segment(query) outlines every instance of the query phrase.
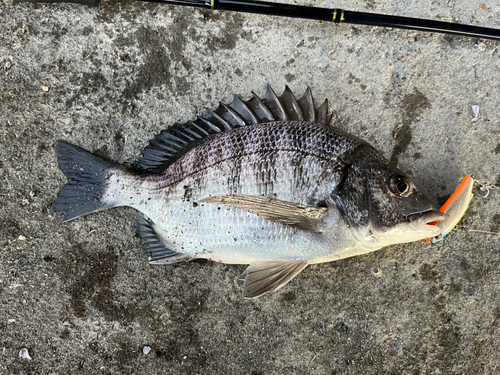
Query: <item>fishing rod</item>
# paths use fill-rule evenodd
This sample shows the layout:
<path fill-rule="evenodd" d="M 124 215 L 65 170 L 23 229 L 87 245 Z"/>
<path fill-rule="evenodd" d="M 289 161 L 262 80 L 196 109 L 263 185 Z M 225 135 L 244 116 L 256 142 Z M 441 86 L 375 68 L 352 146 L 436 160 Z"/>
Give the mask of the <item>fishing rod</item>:
<path fill-rule="evenodd" d="M 244 0 L 138 0 L 141 1 L 184 6 L 199 7 L 214 10 L 224 10 L 251 13 L 326 21 L 383 27 L 389 27 L 439 33 L 489 39 L 500 41 L 500 30 L 476 26 L 431 20 L 397 16 L 351 11 L 340 9 L 314 7 L 258 1 Z"/>
<path fill-rule="evenodd" d="M 488 39 L 500 41 L 500 30 L 491 28 L 424 19 L 344 10 L 343 9 L 314 7 L 249 0 L 138 0 L 142 2 L 150 2 L 174 5 L 196 7 L 213 10 L 225 10 L 250 13 L 327 21 L 337 23 L 343 23 L 414 30 Z M 98 6 L 101 0 L 25 0 L 29 2 L 68 2 L 94 6 Z"/>

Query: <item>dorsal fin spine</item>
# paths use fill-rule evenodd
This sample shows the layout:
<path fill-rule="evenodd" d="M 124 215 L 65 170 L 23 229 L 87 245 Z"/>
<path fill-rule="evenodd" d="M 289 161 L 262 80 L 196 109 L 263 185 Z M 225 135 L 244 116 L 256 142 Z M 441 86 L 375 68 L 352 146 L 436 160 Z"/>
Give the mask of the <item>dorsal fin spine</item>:
<path fill-rule="evenodd" d="M 186 127 L 184 130 L 186 134 L 186 137 L 190 136 L 189 137 L 191 141 L 189 142 L 193 142 L 199 139 L 201 139 L 203 138 L 202 135 L 199 134 L 193 131 L 190 127 L 186 126 Z"/>
<path fill-rule="evenodd" d="M 170 145 L 169 145 L 159 140 L 155 139 L 150 142 L 151 147 L 152 146 L 156 146 L 152 149 L 161 149 L 167 152 L 177 152 L 179 148 L 178 146 L 174 148 L 171 146 L 177 146 L 172 144 Z"/>
<path fill-rule="evenodd" d="M 233 129 L 233 127 L 214 111 L 210 110 L 210 115 L 213 116 L 214 119 L 222 125 L 224 129 L 221 130 L 225 131 L 228 131 L 232 129 Z"/>
<path fill-rule="evenodd" d="M 278 120 L 285 121 L 289 120 L 286 111 L 277 95 L 275 93 L 273 89 L 268 84 L 266 93 L 264 97 L 264 101 L 273 114 L 274 117 Z"/>
<path fill-rule="evenodd" d="M 303 111 L 304 119 L 306 121 L 316 122 L 316 112 L 312 95 L 312 90 L 308 87 L 306 91 L 303 95 L 298 101 Z"/>
<path fill-rule="evenodd" d="M 195 121 L 198 122 L 200 122 L 204 124 L 211 130 L 212 130 L 211 134 L 221 132 L 221 129 L 215 126 L 214 124 L 207 120 L 202 117 L 197 117 L 199 118 Z"/>
<path fill-rule="evenodd" d="M 232 102 L 229 106 L 235 111 L 245 120 L 246 124 L 255 124 L 259 123 L 257 118 L 253 112 L 239 96 L 235 95 Z"/>
<path fill-rule="evenodd" d="M 246 124 L 245 120 L 233 109 L 229 106 L 223 103 L 220 103 L 220 105 L 216 112 L 221 108 L 220 112 L 221 112 L 223 108 L 225 111 L 231 115 L 232 119 L 234 119 L 236 123 L 231 123 L 231 125 L 236 126 L 245 126 Z M 224 119 L 226 119 L 226 121 L 230 121 L 229 117 Z M 219 113 L 221 116 L 223 114 Z"/>
<path fill-rule="evenodd" d="M 328 100 L 324 100 L 326 101 L 316 110 L 317 114 L 317 120 L 320 124 L 321 123 L 329 124 L 328 119 L 328 113 L 327 115 L 328 109 Z"/>
<path fill-rule="evenodd" d="M 211 133 L 208 132 L 204 129 L 192 121 L 191 121 L 187 123 L 197 130 L 202 133 L 202 134 L 200 138 L 202 138 L 207 136 Z M 190 131 L 192 131 L 191 129 Z"/>
<path fill-rule="evenodd" d="M 200 137 L 198 136 L 193 137 L 193 134 L 189 127 L 187 123 L 186 126 L 182 128 L 178 123 L 168 130 L 178 137 L 185 140 L 188 143 L 192 142 L 196 139 Z"/>
<path fill-rule="evenodd" d="M 151 153 L 153 152 L 149 153 L 149 157 L 150 161 L 155 162 L 162 162 L 160 161 L 164 160 L 165 154 L 163 154 Z"/>
<path fill-rule="evenodd" d="M 270 110 L 258 96 L 253 92 L 252 91 L 253 98 L 259 105 L 259 106 L 261 109 L 265 114 L 268 118 L 270 122 L 271 121 L 273 120 L 273 116 Z"/>
<path fill-rule="evenodd" d="M 184 147 L 188 142 L 178 137 L 171 132 L 169 130 L 165 135 L 165 136 L 170 143 L 172 143 L 176 144 L 180 147 Z M 175 129 L 174 130 L 175 132 Z"/>
<path fill-rule="evenodd" d="M 289 114 L 289 120 L 300 121 L 304 120 L 304 118 L 302 110 L 294 95 L 287 84 L 283 93 L 280 97 L 280 101 L 284 104 L 285 109 Z"/>

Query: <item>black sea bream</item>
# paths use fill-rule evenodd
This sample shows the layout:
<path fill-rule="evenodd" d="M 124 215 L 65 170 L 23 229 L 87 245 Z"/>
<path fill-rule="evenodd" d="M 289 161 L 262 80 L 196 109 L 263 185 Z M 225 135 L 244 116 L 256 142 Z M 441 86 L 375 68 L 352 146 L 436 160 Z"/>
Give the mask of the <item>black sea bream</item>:
<path fill-rule="evenodd" d="M 135 170 L 105 161 L 76 146 L 60 141 L 56 143 L 59 165 L 69 181 L 62 189 L 53 205 L 54 211 L 64 211 L 66 221 L 103 209 L 128 205 L 139 211 L 138 226 L 143 242 L 143 248 L 151 263 L 163 264 L 202 258 L 224 263 L 249 264 L 244 287 L 244 297 L 253 298 L 283 286 L 309 264 L 327 262 L 373 251 L 388 245 L 409 242 L 439 235 L 442 230 L 429 222 L 441 221 L 444 217 L 404 173 L 389 165 L 388 160 L 364 141 L 330 125 L 326 101 L 321 107 L 315 107 L 310 89 L 298 101 L 288 88 L 278 97 L 269 86 L 262 100 L 256 96 L 245 102 L 236 96 L 232 103 L 207 112 L 195 121 L 172 126 L 155 137 L 141 154 Z"/>

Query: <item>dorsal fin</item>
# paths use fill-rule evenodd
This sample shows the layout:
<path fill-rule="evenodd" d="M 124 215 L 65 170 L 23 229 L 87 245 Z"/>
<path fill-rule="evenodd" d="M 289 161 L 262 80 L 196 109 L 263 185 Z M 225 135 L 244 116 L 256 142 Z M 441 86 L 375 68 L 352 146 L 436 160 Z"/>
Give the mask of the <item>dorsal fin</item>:
<path fill-rule="evenodd" d="M 236 95 L 230 105 L 221 103 L 216 110 L 208 110 L 196 120 L 182 124 L 177 124 L 163 131 L 155 137 L 143 151 L 137 162 L 136 167 L 139 172 L 153 174 L 161 173 L 185 153 L 198 145 L 203 139 L 212 134 L 230 131 L 234 128 L 254 124 L 277 121 L 294 121 L 301 120 L 321 123 L 329 125 L 332 117 L 328 113 L 328 105 L 326 100 L 320 107 L 315 107 L 313 98 L 309 87 L 301 98 L 297 100 L 287 85 L 281 96 L 277 96 L 269 85 L 265 95 L 261 100 L 255 93 L 249 101 L 244 101 Z"/>

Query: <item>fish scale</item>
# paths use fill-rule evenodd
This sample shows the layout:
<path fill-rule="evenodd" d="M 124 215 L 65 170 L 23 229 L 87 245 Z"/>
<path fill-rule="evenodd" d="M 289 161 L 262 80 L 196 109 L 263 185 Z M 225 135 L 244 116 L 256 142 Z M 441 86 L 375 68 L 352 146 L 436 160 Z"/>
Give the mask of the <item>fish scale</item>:
<path fill-rule="evenodd" d="M 157 135 L 143 151 L 134 170 L 101 159 L 76 146 L 63 142 L 56 143 L 59 163 L 68 180 L 53 204 L 53 210 L 66 212 L 65 221 L 110 207 L 129 206 L 139 211 L 138 228 L 143 241 L 143 249 L 152 264 L 168 264 L 196 258 L 203 258 L 225 263 L 250 264 L 245 280 L 244 297 L 251 298 L 279 289 L 309 264 L 326 262 L 373 251 L 388 245 L 414 241 L 438 235 L 441 231 L 440 227 L 428 223 L 442 220 L 443 216 L 404 173 L 389 165 L 386 159 L 365 141 L 330 125 L 326 101 L 322 106 L 316 107 L 309 89 L 297 100 L 288 87 L 280 97 L 269 87 L 262 100 L 255 95 L 247 102 L 236 96 L 230 105 L 223 104 L 194 121 L 171 127 Z"/>

